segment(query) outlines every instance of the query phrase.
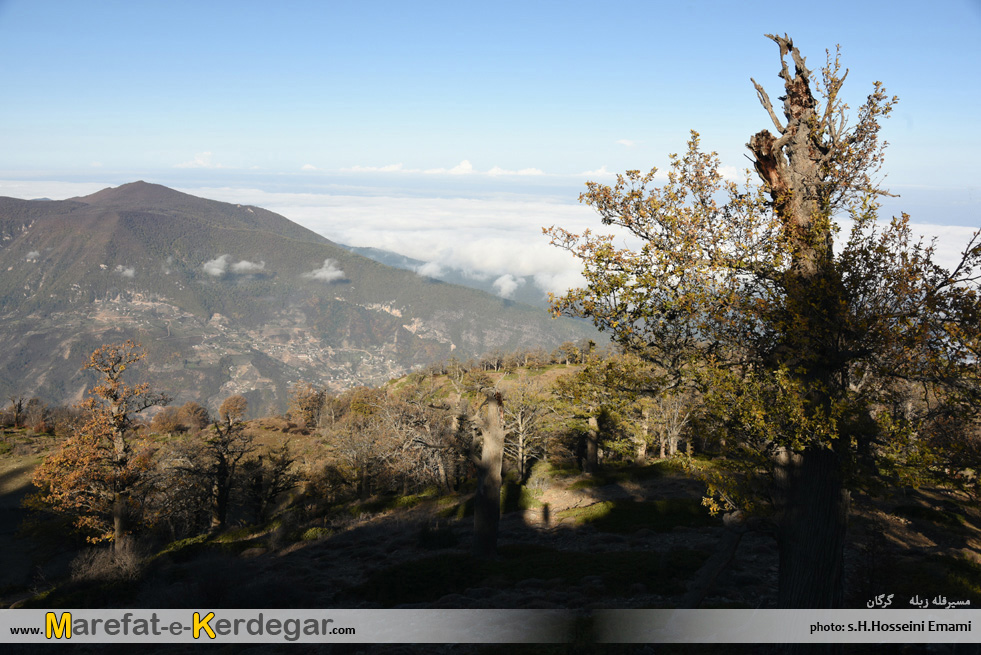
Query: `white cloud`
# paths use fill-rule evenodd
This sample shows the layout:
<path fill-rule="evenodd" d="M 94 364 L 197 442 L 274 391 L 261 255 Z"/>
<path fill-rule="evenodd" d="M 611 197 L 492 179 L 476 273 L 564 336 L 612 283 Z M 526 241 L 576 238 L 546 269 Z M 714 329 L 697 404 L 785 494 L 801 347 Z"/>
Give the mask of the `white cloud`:
<path fill-rule="evenodd" d="M 578 204 L 525 197 L 485 198 L 448 198 L 333 195 L 313 196 L 307 194 L 270 194 L 265 197 L 249 196 L 247 201 L 279 213 L 337 242 L 355 246 L 370 246 L 392 251 L 427 262 L 416 271 L 421 275 L 437 276 L 447 268 L 456 269 L 477 279 L 498 279 L 506 275 L 517 278 L 529 278 L 544 291 L 563 292 L 581 280 L 579 263 L 572 255 L 549 245 L 549 240 L 542 232 L 542 226 L 560 225 L 574 232 L 596 227 L 599 221 L 591 208 Z M 502 290 L 507 291 L 506 280 L 501 280 Z"/>
<path fill-rule="evenodd" d="M 99 168 L 103 167 L 103 166 L 102 162 L 96 161 L 92 161 L 89 166 L 93 168 Z"/>
<path fill-rule="evenodd" d="M 202 266 L 205 273 L 214 277 L 222 277 L 227 270 L 230 257 L 230 255 L 224 254 L 212 260 L 206 261 Z"/>
<path fill-rule="evenodd" d="M 605 165 L 604 165 L 599 169 L 591 171 L 586 171 L 579 174 L 579 176 L 584 177 L 611 177 L 615 175 L 615 174 L 609 171 Z"/>
<path fill-rule="evenodd" d="M 503 176 L 543 176 L 547 174 L 540 168 L 531 167 L 518 170 L 510 170 L 495 166 L 486 171 L 482 171 L 475 169 L 469 160 L 464 160 L 452 168 L 443 167 L 427 169 L 415 169 L 405 168 L 402 163 L 391 164 L 383 166 L 366 166 L 358 165 L 340 169 L 344 172 L 371 173 L 397 173 L 435 175 L 476 175 L 496 177 Z"/>
<path fill-rule="evenodd" d="M 378 167 L 372 166 L 362 166 L 358 165 L 348 168 L 343 168 L 340 170 L 347 172 L 399 172 L 418 173 L 423 171 L 416 169 L 405 169 L 402 163 L 397 163 Z"/>
<path fill-rule="evenodd" d="M 125 267 L 121 265 L 117 265 L 114 270 L 117 273 L 124 277 L 131 278 L 135 278 L 135 268 L 131 267 Z"/>
<path fill-rule="evenodd" d="M 503 298 L 511 298 L 515 290 L 526 281 L 522 278 L 517 278 L 513 275 L 509 274 L 505 274 L 496 279 L 493 283 L 493 287 L 496 293 Z"/>
<path fill-rule="evenodd" d="M 734 166 L 723 165 L 718 168 L 719 172 L 725 180 L 736 182 L 745 182 L 746 178 L 746 168 L 741 169 Z"/>
<path fill-rule="evenodd" d="M 579 270 L 568 270 L 555 273 L 541 273 L 534 276 L 535 285 L 540 289 L 546 293 L 550 292 L 557 295 L 564 295 L 568 290 L 585 286 L 586 282 Z"/>
<path fill-rule="evenodd" d="M 263 261 L 256 263 L 245 260 L 242 260 L 231 265 L 232 272 L 241 274 L 242 273 L 250 273 L 264 270 L 265 266 L 265 262 Z"/>
<path fill-rule="evenodd" d="M 303 274 L 303 277 L 327 282 L 331 282 L 337 280 L 342 279 L 345 275 L 342 270 L 338 268 L 336 262 L 329 258 L 325 259 L 322 267 L 313 271 Z"/>
<path fill-rule="evenodd" d="M 306 164 L 301 167 L 301 170 L 306 171 L 315 171 L 320 170 L 315 166 L 311 164 Z"/>
<path fill-rule="evenodd" d="M 457 165 L 449 169 L 442 168 L 430 169 L 423 171 L 426 174 L 431 174 L 467 175 L 475 173 L 472 164 L 467 160 L 463 160 Z"/>
<path fill-rule="evenodd" d="M 196 154 L 192 160 L 175 165 L 175 168 L 204 168 L 209 169 L 224 168 L 221 164 L 213 162 L 212 159 L 213 153 L 209 151 Z"/>
<path fill-rule="evenodd" d="M 616 141 L 617 144 L 622 145 L 629 148 L 635 147 L 638 143 L 638 142 L 632 140 L 626 139 L 621 139 Z"/>
<path fill-rule="evenodd" d="M 416 271 L 418 275 L 426 277 L 437 278 L 441 276 L 443 272 L 443 267 L 437 261 L 431 261 L 419 266 Z"/>
<path fill-rule="evenodd" d="M 34 261 L 38 260 L 40 256 L 40 252 L 36 250 L 28 252 L 25 259 L 28 261 Z"/>
<path fill-rule="evenodd" d="M 535 176 L 546 175 L 541 169 L 535 168 L 527 168 L 516 171 L 506 170 L 496 166 L 489 170 L 486 174 L 492 176 Z"/>

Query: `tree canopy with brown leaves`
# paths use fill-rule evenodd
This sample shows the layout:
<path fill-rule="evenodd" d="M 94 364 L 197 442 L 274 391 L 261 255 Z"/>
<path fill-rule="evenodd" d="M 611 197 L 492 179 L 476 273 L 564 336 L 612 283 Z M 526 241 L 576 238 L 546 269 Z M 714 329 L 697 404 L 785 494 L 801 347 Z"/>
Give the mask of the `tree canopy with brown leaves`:
<path fill-rule="evenodd" d="M 780 545 L 779 602 L 782 608 L 839 607 L 842 601 L 843 545 L 849 502 L 845 472 L 857 470 L 863 457 L 874 458 L 878 446 L 897 434 L 881 407 L 893 380 L 910 380 L 978 410 L 981 313 L 978 288 L 981 247 L 978 234 L 967 244 L 960 262 L 950 271 L 934 262 L 934 246 L 912 238 L 907 214 L 883 225 L 878 222 L 879 198 L 887 193 L 877 183 L 886 144 L 879 139 L 880 123 L 897 102 L 878 81 L 850 125 L 850 112 L 839 96 L 847 74 L 830 54 L 817 80 L 790 38 L 766 35 L 779 46 L 784 96 L 782 118 L 762 85 L 752 82 L 777 134 L 761 130 L 748 141 L 758 183 L 749 171 L 743 185 L 724 180 L 716 154 L 703 152 L 695 131 L 683 156 L 672 155 L 666 184 L 649 189 L 657 171 L 626 171 L 612 187 L 590 182 L 580 200 L 595 208 L 604 222 L 641 241 L 639 249 L 618 247 L 615 235 L 574 234 L 555 226 L 545 230 L 554 244 L 581 259 L 587 284 L 553 300 L 555 312 L 589 317 L 623 346 L 669 372 L 675 385 L 689 384 L 703 388 L 725 412 L 730 445 L 756 457 L 747 471 L 763 465 L 769 470 L 766 510 Z M 737 496 L 716 486 L 716 501 L 726 510 L 744 509 Z M 850 222 L 850 233 L 841 252 L 835 254 L 835 235 Z"/>
<path fill-rule="evenodd" d="M 30 498 L 29 504 L 36 508 L 52 509 L 73 516 L 76 527 L 88 533 L 89 540 L 95 542 L 111 539 L 117 549 L 123 538 L 133 527 L 139 512 L 140 496 L 151 468 L 149 445 L 134 442 L 135 415 L 151 407 L 169 402 L 168 396 L 152 391 L 147 383 L 131 386 L 123 379 L 126 370 L 145 358 L 146 353 L 140 344 L 128 341 L 121 344 L 104 345 L 94 351 L 83 369 L 96 371 L 102 380 L 89 391 L 90 397 L 81 406 L 85 418 L 57 452 L 48 457 L 34 473 L 33 484 L 42 490 Z"/>

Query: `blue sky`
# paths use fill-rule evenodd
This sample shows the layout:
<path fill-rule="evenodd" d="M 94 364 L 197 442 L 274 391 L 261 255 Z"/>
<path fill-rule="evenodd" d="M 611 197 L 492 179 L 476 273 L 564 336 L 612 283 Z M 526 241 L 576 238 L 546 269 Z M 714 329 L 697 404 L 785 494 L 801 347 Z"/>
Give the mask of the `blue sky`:
<path fill-rule="evenodd" d="M 764 32 L 789 33 L 814 69 L 821 68 L 825 49 L 841 44 L 843 64 L 851 70 L 845 90 L 850 105 L 859 106 L 877 78 L 901 101 L 883 132 L 889 143 L 886 186 L 903 196 L 886 207 L 892 214 L 904 209 L 941 236 L 979 225 L 981 4 L 978 0 L 923 2 L 823 2 L 819 4 L 704 2 L 205 2 L 0 0 L 0 195 L 65 197 L 142 178 L 218 199 L 267 206 L 340 241 L 391 248 L 491 275 L 511 274 L 564 280 L 569 265 L 546 251 L 538 228 L 557 222 L 575 228 L 597 222 L 576 201 L 585 179 L 610 180 L 604 173 L 666 165 L 667 153 L 682 150 L 691 128 L 734 170 L 748 166 L 744 145 L 752 133 L 770 126 L 748 78 L 753 77 L 778 96 L 779 54 Z M 491 257 L 475 241 L 505 249 Z"/>

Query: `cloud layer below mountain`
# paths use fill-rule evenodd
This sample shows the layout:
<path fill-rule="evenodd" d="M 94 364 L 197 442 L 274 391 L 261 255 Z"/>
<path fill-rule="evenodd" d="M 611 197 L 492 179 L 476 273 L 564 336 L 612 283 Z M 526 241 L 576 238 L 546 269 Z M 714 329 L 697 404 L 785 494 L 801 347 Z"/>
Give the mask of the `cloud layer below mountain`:
<path fill-rule="evenodd" d="M 436 276 L 446 269 L 457 269 L 481 279 L 494 280 L 496 291 L 505 298 L 528 280 L 543 293 L 560 293 L 582 283 L 579 263 L 569 254 L 550 245 L 541 228 L 556 225 L 580 234 L 586 228 L 603 234 L 612 230 L 602 225 L 592 209 L 575 202 L 578 190 L 564 187 L 509 187 L 510 192 L 481 187 L 424 188 L 371 186 L 338 183 L 331 188 L 291 185 L 291 189 L 272 191 L 231 182 L 226 186 L 194 186 L 190 184 L 170 184 L 178 189 L 194 195 L 237 204 L 260 206 L 281 214 L 338 243 L 387 249 L 428 263 L 417 271 L 422 275 Z M 23 198 L 83 196 L 110 185 L 104 183 L 11 181 L 0 181 L 0 194 Z M 968 226 L 913 223 L 913 234 L 937 238 L 936 260 L 948 268 L 955 263 L 974 229 Z M 217 255 L 203 266 L 213 276 L 256 273 L 263 269 L 264 262 L 232 261 Z M 918 204 L 931 197 L 905 188 L 901 205 L 912 205 L 913 217 L 929 215 Z M 310 273 L 310 277 L 330 282 L 344 275 L 326 265 Z M 295 192 L 296 188 L 312 188 L 316 192 Z M 880 212 L 884 218 L 894 211 L 891 207 Z M 637 246 L 637 242 L 625 241 L 626 245 Z"/>

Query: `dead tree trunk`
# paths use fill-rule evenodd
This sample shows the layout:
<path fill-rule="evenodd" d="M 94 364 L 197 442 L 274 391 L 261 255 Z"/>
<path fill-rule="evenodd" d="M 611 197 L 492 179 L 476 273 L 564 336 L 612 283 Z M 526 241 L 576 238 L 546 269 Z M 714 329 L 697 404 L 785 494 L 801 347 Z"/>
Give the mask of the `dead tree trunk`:
<path fill-rule="evenodd" d="M 474 525 L 473 556 L 481 558 L 490 558 L 495 557 L 500 517 L 500 502 L 504 445 L 503 412 L 503 398 L 499 391 L 493 390 L 487 393 L 486 413 L 481 422 L 480 429 L 482 438 L 481 457 L 478 466 L 478 483 L 474 501 Z"/>

